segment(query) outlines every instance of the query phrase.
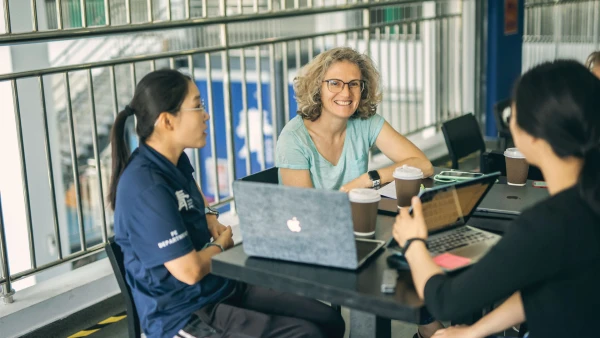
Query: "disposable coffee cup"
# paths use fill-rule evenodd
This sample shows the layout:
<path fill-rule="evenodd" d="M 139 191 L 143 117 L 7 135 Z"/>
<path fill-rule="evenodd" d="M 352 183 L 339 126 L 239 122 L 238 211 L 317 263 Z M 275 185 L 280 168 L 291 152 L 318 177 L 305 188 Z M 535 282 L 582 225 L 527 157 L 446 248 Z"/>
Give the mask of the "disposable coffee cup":
<path fill-rule="evenodd" d="M 406 165 L 396 168 L 393 174 L 395 181 L 398 208 L 405 207 L 410 207 L 412 197 L 417 196 L 420 191 L 421 182 L 424 176 L 422 170 L 418 168 Z"/>
<path fill-rule="evenodd" d="M 517 148 L 508 148 L 504 153 L 506 165 L 507 180 L 507 184 L 514 186 L 525 186 L 527 181 L 529 165 L 524 156 Z"/>
<path fill-rule="evenodd" d="M 354 227 L 354 234 L 358 237 L 370 237 L 374 236 L 375 232 L 377 217 L 378 206 L 381 196 L 375 190 L 369 189 L 352 189 L 349 193 L 349 197 L 351 204 L 352 215 Z"/>

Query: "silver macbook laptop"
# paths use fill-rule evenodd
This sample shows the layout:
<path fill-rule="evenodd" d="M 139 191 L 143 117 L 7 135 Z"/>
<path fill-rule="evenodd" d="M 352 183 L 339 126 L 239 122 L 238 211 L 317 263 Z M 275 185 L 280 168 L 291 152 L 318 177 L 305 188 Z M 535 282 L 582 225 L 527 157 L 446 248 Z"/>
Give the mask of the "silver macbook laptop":
<path fill-rule="evenodd" d="M 520 215 L 522 211 L 530 207 L 547 198 L 549 195 L 547 188 L 538 188 L 532 186 L 532 181 L 528 181 L 526 186 L 511 186 L 507 184 L 495 184 L 485 197 L 477 208 L 477 211 L 492 213 L 515 215 Z"/>
<path fill-rule="evenodd" d="M 436 262 L 446 271 L 451 271 L 463 268 L 476 262 L 486 254 L 488 250 L 501 239 L 499 235 L 469 226 L 467 222 L 486 194 L 491 189 L 500 173 L 495 173 L 452 185 L 446 185 L 423 191 L 419 194 L 423 207 L 423 211 L 429 234 L 427 242 L 430 253 Z M 399 249 L 398 245 L 392 238 L 388 246 L 393 249 Z"/>
<path fill-rule="evenodd" d="M 274 184 L 240 181 L 234 181 L 233 188 L 243 241 L 243 249 L 247 255 L 356 270 L 384 245 L 384 241 L 361 239 L 355 239 L 353 231 L 353 223 L 348 195 L 342 192 L 316 189 L 294 188 Z"/>

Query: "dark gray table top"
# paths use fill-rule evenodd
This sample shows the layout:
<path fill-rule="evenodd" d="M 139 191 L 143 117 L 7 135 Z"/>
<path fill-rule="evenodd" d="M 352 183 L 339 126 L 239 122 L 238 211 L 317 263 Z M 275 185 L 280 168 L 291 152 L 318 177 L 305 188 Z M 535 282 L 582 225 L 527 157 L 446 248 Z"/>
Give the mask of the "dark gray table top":
<path fill-rule="evenodd" d="M 415 291 L 409 270 L 400 272 L 395 294 L 389 295 L 380 293 L 380 285 L 383 272 L 388 267 L 386 259 L 390 253 L 385 250 L 381 250 L 358 270 L 354 271 L 252 257 L 248 257 L 243 250 L 242 245 L 238 245 L 212 258 L 212 273 L 221 276 L 251 284 L 275 289 L 325 301 L 370 313 L 383 317 L 411 322 L 418 322 L 420 318 L 420 310 L 424 306 Z M 375 238 L 385 240 L 390 239 L 394 218 L 379 214 Z"/>
<path fill-rule="evenodd" d="M 322 300 L 357 310 L 371 313 L 381 317 L 406 321 L 415 323 L 419 322 L 421 309 L 424 305 L 416 293 L 409 270 L 400 272 L 395 294 L 389 295 L 380 293 L 381 276 L 388 266 L 386 260 L 391 253 L 383 249 L 357 271 L 352 271 L 297 263 L 250 257 L 244 253 L 242 245 L 239 245 L 212 258 L 212 273 L 217 275 L 251 284 Z M 386 213 L 384 209 L 396 210 L 396 200 L 382 199 L 379 214 L 375 237 L 385 241 L 390 240 L 394 221 L 393 212 Z M 494 220 L 471 217 L 469 225 L 484 227 L 488 225 L 501 232 L 510 219 L 500 219 Z M 430 177 L 422 180 L 425 187 L 432 187 L 435 183 Z M 436 167 L 435 174 L 445 169 Z"/>

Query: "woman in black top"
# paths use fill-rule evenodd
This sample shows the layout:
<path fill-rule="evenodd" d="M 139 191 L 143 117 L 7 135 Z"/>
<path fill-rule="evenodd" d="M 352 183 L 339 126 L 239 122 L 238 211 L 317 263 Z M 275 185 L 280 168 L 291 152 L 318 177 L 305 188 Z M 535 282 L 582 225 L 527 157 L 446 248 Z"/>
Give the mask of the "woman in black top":
<path fill-rule="evenodd" d="M 600 308 L 600 81 L 582 65 L 574 61 L 559 60 L 542 64 L 525 73 L 518 81 L 514 91 L 510 129 L 516 145 L 530 163 L 539 167 L 543 172 L 551 197 L 526 211 L 512 225 L 501 241 L 478 263 L 456 276 L 446 276 L 430 257 L 423 240 L 428 237 L 419 199 L 413 198 L 414 218 L 403 208 L 394 226 L 394 239 L 407 248 L 406 258 L 410 265 L 416 290 L 432 314 L 438 319 L 449 320 L 468 314 L 494 302 L 509 297 L 502 305 L 470 327 L 455 327 L 439 330 L 433 337 L 484 337 L 527 320 L 530 330 L 530 338 L 567 337 L 600 337 L 595 324 Z"/>

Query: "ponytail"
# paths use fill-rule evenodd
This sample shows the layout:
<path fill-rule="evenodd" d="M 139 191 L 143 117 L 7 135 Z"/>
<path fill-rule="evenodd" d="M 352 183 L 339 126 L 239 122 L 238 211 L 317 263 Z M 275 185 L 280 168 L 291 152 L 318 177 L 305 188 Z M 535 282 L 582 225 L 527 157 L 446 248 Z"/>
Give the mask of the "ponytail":
<path fill-rule="evenodd" d="M 586 150 L 583 155 L 584 163 L 580 174 L 579 185 L 580 194 L 581 194 L 583 198 L 596 213 L 600 216 L 600 179 L 599 181 L 600 173 L 600 146 L 593 146 Z"/>
<path fill-rule="evenodd" d="M 129 159 L 130 153 L 129 147 L 124 137 L 125 126 L 127 118 L 133 114 L 134 110 L 127 105 L 125 109 L 118 114 L 112 128 L 110 137 L 112 154 L 112 172 L 109 189 L 108 201 L 112 209 L 115 210 L 117 187 L 119 179 L 126 167 Z"/>

